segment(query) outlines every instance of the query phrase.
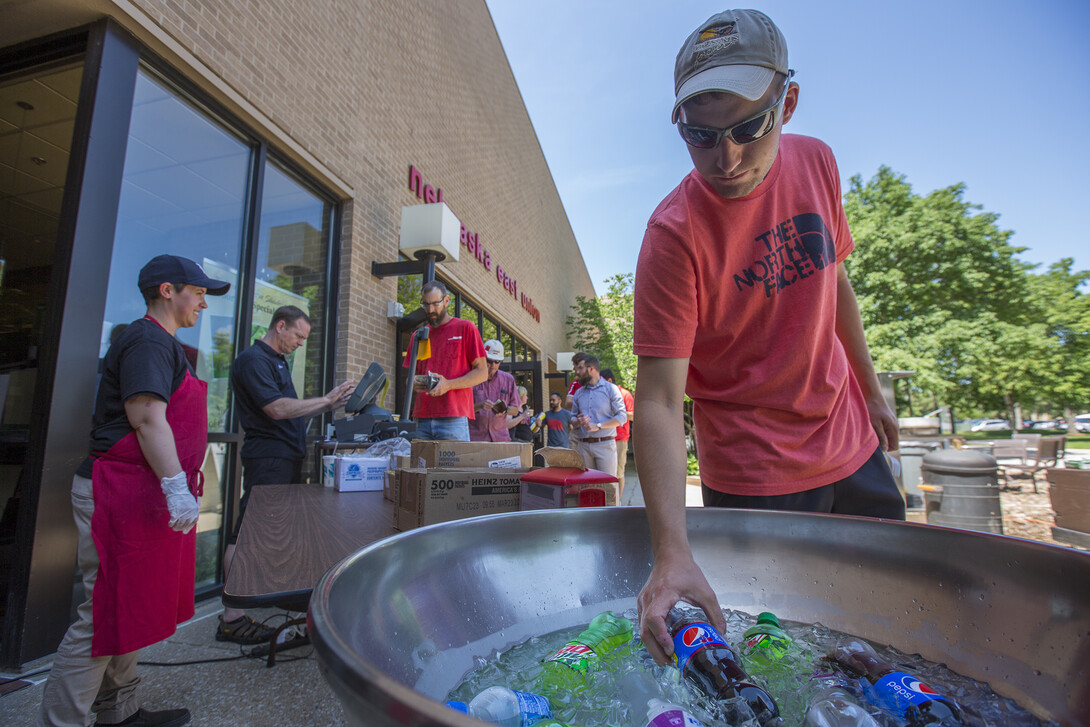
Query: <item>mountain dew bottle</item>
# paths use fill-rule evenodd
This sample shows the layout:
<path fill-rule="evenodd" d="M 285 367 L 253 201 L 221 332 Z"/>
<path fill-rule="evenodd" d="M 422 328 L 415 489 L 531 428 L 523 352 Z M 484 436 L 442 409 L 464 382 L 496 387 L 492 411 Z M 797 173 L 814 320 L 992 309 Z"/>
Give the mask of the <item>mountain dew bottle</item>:
<path fill-rule="evenodd" d="M 745 631 L 743 636 L 744 642 L 741 651 L 743 658 L 747 663 L 768 668 L 781 659 L 787 654 L 792 640 L 782 628 L 776 616 L 769 612 L 762 612 L 758 617 L 756 625 Z"/>
<path fill-rule="evenodd" d="M 570 689 L 581 685 L 589 671 L 596 669 L 603 656 L 621 646 L 631 642 L 633 634 L 633 623 L 608 611 L 600 614 L 593 619 L 585 630 L 546 659 L 539 680 L 543 688 L 554 690 L 563 688 Z"/>

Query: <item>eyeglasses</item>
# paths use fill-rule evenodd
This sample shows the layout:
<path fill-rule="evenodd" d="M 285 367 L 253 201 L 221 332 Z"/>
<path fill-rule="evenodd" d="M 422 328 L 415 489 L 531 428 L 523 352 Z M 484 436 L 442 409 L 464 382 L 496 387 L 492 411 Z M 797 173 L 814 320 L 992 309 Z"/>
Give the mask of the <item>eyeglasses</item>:
<path fill-rule="evenodd" d="M 770 133 L 775 127 L 781 105 L 783 104 L 794 72 L 789 70 L 787 80 L 779 97 L 773 106 L 733 126 L 723 129 L 690 125 L 679 120 L 677 124 L 680 135 L 687 144 L 695 148 L 707 150 L 716 148 L 723 136 L 727 136 L 735 143 L 740 145 L 755 142 Z"/>

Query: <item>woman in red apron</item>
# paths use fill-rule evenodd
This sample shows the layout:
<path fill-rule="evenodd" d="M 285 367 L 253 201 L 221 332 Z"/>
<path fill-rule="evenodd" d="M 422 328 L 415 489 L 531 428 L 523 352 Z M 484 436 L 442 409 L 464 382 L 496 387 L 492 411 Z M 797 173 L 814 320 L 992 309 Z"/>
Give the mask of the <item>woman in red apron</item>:
<path fill-rule="evenodd" d="M 98 714 L 96 724 L 135 727 L 179 727 L 191 719 L 187 709 L 152 711 L 137 708 L 134 697 L 138 650 L 173 635 L 177 625 L 194 615 L 196 524 L 203 481 L 201 475 L 207 441 L 207 385 L 195 377 L 175 334 L 179 328 L 196 326 L 206 294 L 224 295 L 230 284 L 210 279 L 194 261 L 164 254 L 150 261 L 140 273 L 139 286 L 148 304 L 148 314 L 124 331 L 106 354 L 95 410 L 91 457 L 78 469 L 73 481 L 73 510 L 79 536 L 79 556 L 87 599 L 59 647 L 44 692 L 37 724 L 87 726 L 92 711 Z"/>
<path fill-rule="evenodd" d="M 184 534 L 169 527 L 170 516 L 159 479 L 148 465 L 133 431 L 96 460 L 92 476 L 95 505 L 91 531 L 101 559 L 92 597 L 94 610 L 92 656 L 124 654 L 154 644 L 172 635 L 178 625 L 194 615 L 195 558 L 196 528 Z M 202 493 L 203 478 L 200 471 L 207 449 L 207 384 L 187 372 L 182 383 L 168 401 L 166 416 L 175 438 L 178 456 L 191 493 L 198 499 Z"/>

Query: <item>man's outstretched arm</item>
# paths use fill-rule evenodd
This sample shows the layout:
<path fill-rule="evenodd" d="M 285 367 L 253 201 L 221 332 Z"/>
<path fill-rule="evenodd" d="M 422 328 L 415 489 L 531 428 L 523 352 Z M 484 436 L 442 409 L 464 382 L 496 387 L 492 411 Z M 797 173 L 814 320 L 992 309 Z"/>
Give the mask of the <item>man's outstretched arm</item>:
<path fill-rule="evenodd" d="M 858 304 L 844 265 L 837 265 L 837 307 L 835 331 L 845 350 L 849 364 L 862 390 L 871 422 L 883 450 L 895 450 L 899 447 L 897 417 L 885 401 L 867 344 Z"/>
<path fill-rule="evenodd" d="M 686 452 L 683 417 L 684 388 L 690 360 L 639 356 L 638 363 L 639 394 L 635 410 L 641 420 L 641 426 L 633 431 L 637 468 L 650 526 L 654 561 L 649 579 L 639 594 L 640 631 L 644 644 L 658 664 L 664 664 L 673 647 L 664 617 L 679 599 L 704 609 L 712 625 L 722 631 L 726 626 L 718 601 L 706 578 L 694 561 L 688 539 L 685 509 Z"/>

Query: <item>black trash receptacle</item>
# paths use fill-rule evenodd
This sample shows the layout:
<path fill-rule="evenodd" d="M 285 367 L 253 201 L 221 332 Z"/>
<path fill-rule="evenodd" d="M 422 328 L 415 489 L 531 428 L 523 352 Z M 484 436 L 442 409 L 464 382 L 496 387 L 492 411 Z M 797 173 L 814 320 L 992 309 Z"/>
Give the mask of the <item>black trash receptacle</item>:
<path fill-rule="evenodd" d="M 996 460 L 987 453 L 953 449 L 935 451 L 924 456 L 920 467 L 922 483 L 929 486 L 925 499 L 927 522 L 931 524 L 1002 534 L 1002 518 Z"/>

